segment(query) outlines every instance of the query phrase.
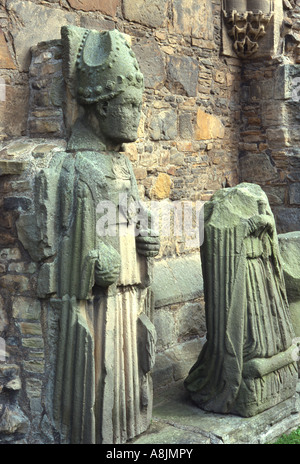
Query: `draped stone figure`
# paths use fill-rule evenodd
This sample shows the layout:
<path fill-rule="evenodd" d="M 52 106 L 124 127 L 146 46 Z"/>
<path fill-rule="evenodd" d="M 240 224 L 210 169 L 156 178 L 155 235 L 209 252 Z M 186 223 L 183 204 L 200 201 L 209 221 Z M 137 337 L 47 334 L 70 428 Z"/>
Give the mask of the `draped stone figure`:
<path fill-rule="evenodd" d="M 130 162 L 120 149 L 122 143 L 136 140 L 141 111 L 143 80 L 135 56 L 123 35 L 116 30 L 101 32 L 68 26 L 62 28 L 62 41 L 64 53 L 64 73 L 68 92 L 76 98 L 81 107 L 81 115 L 72 127 L 66 151 L 57 153 L 48 169 L 42 172 L 37 180 L 37 198 L 50 199 L 49 186 L 56 201 L 52 216 L 55 255 L 54 266 L 55 295 L 51 299 L 51 305 L 59 311 L 59 329 L 56 368 L 53 390 L 53 411 L 54 421 L 63 443 L 122 443 L 146 430 L 151 420 L 152 406 L 152 385 L 150 371 L 153 365 L 156 334 L 151 319 L 153 304 L 151 288 L 151 260 L 159 251 L 159 237 L 149 229 L 150 217 L 140 203 L 136 181 Z"/>
<path fill-rule="evenodd" d="M 185 385 L 195 403 L 202 409 L 219 413 L 232 413 L 247 417 L 255 415 L 292 396 L 296 390 L 297 368 L 294 358 L 293 334 L 280 259 L 274 219 L 265 194 L 259 186 L 252 184 L 241 184 L 235 187 L 218 191 L 205 206 L 205 223 L 204 242 L 201 248 L 201 257 L 203 269 L 207 331 L 207 340 L 196 362 L 185 381 Z"/>

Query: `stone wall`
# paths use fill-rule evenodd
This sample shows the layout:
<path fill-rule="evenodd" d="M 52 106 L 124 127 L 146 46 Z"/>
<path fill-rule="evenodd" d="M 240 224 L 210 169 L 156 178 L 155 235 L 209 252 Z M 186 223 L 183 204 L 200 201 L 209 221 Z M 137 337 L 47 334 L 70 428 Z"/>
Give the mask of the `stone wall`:
<path fill-rule="evenodd" d="M 243 95 L 244 101 L 240 147 L 240 172 L 241 180 L 260 184 L 267 194 L 274 213 L 276 217 L 278 232 L 287 232 L 299 230 L 300 218 L 300 178 L 299 149 L 299 126 L 298 105 L 293 96 L 291 81 L 299 76 L 299 66 L 292 64 L 267 62 L 245 65 L 243 76 Z"/>
<path fill-rule="evenodd" d="M 145 198 L 206 200 L 211 192 L 229 183 L 234 184 L 237 179 L 237 126 L 239 118 L 239 87 L 240 65 L 236 58 L 220 58 L 220 2 L 203 2 L 151 1 L 135 2 L 128 0 L 111 2 L 101 1 L 84 1 L 84 10 L 80 9 L 82 2 L 72 1 L 51 2 L 11 1 L 1 2 L 0 66 L 2 79 L 6 82 L 7 100 L 1 103 L 2 138 L 24 135 L 60 135 L 58 125 L 59 115 L 44 112 L 49 106 L 49 102 L 42 101 L 42 91 L 35 115 L 29 101 L 29 84 L 30 48 L 41 42 L 60 38 L 60 28 L 64 23 L 99 29 L 110 29 L 116 27 L 130 36 L 146 82 L 142 124 L 138 142 L 126 148 L 136 168 L 136 175 Z M 43 60 L 42 76 L 55 82 L 57 70 L 54 56 L 47 52 L 38 59 Z M 41 119 L 47 119 L 46 127 L 41 127 Z M 140 2 L 146 5 L 140 9 Z M 44 24 L 40 29 L 36 24 Z"/>
<path fill-rule="evenodd" d="M 244 63 L 242 72 L 241 91 L 241 102 L 242 106 L 239 151 L 239 173 L 241 181 L 253 182 L 261 185 L 267 194 L 276 219 L 278 233 L 284 233 L 299 230 L 300 224 L 300 183 L 299 142 L 300 138 L 299 123 L 299 84 L 300 80 L 299 53 L 300 28 L 299 17 L 300 7 L 299 2 L 283 2 L 285 15 L 281 30 L 281 40 L 278 53 L 274 56 L 261 60 L 252 60 Z"/>

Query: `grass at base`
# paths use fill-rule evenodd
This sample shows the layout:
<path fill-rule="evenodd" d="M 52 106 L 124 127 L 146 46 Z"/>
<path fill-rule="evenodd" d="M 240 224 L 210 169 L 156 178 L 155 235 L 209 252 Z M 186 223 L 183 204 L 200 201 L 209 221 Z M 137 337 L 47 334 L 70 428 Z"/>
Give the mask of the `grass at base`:
<path fill-rule="evenodd" d="M 298 428 L 298 429 L 292 432 L 288 435 L 284 435 L 277 440 L 274 444 L 300 444 L 300 428 Z"/>

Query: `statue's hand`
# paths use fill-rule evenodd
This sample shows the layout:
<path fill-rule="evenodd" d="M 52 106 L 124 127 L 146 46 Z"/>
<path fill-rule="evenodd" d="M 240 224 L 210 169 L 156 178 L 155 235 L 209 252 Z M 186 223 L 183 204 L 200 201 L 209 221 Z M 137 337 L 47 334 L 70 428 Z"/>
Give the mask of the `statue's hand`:
<path fill-rule="evenodd" d="M 141 255 L 148 257 L 152 257 L 156 256 L 159 252 L 160 248 L 160 242 L 158 233 L 152 230 L 148 229 L 147 231 L 143 230 L 141 230 L 139 235 L 136 238 L 136 242 L 137 252 Z"/>
<path fill-rule="evenodd" d="M 271 234 L 274 232 L 274 221 L 272 217 L 268 215 L 264 214 L 259 214 L 261 215 L 256 215 L 251 218 L 250 220 L 251 222 L 251 226 L 253 235 L 258 236 L 264 231 L 266 231 Z"/>
<path fill-rule="evenodd" d="M 118 278 L 120 273 L 121 263 L 121 259 L 119 254 L 112 246 L 102 243 L 99 247 L 98 253 L 98 257 L 95 262 L 95 283 L 102 287 L 107 287 L 112 284 L 116 282 Z"/>

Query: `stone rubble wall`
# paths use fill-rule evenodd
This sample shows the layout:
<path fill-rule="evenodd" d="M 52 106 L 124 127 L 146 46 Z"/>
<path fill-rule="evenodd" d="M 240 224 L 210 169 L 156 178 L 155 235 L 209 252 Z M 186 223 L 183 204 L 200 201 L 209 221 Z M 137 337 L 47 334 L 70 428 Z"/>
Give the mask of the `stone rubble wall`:
<path fill-rule="evenodd" d="M 7 98 L 0 106 L 2 138 L 24 135 L 57 137 L 63 135 L 58 101 L 60 96 L 47 94 L 46 84 L 51 80 L 57 85 L 59 62 L 59 56 L 47 51 L 39 56 L 40 63 L 39 88 L 39 101 L 29 101 L 29 80 L 33 78 L 34 69 L 29 73 L 31 47 L 43 42 L 60 38 L 60 27 L 65 24 L 100 29 L 116 28 L 130 35 L 146 84 L 140 136 L 138 142 L 127 147 L 127 152 L 135 166 L 135 172 L 142 192 L 148 198 L 179 200 L 206 200 L 213 191 L 227 184 L 234 184 L 237 180 L 237 152 L 239 112 L 239 86 L 240 64 L 237 59 L 220 57 L 221 24 L 220 19 L 220 2 L 174 1 L 136 1 L 128 0 L 110 2 L 106 1 L 63 1 L 59 2 L 7 0 L 1 2 L 0 23 L 2 30 L 0 37 L 0 66 L 2 79 L 5 79 Z"/>
<path fill-rule="evenodd" d="M 300 9 L 300 3 L 296 2 L 283 2 L 285 16 L 282 27 L 281 53 L 271 59 L 265 59 L 260 61 L 252 60 L 244 64 L 241 82 L 241 106 L 242 104 L 239 150 L 239 171 L 240 181 L 253 182 L 259 184 L 267 194 L 272 209 L 275 216 L 278 233 L 285 233 L 300 230 L 300 160 L 299 144 L 300 138 L 299 124 L 300 76 L 300 23 L 299 19 Z"/>

